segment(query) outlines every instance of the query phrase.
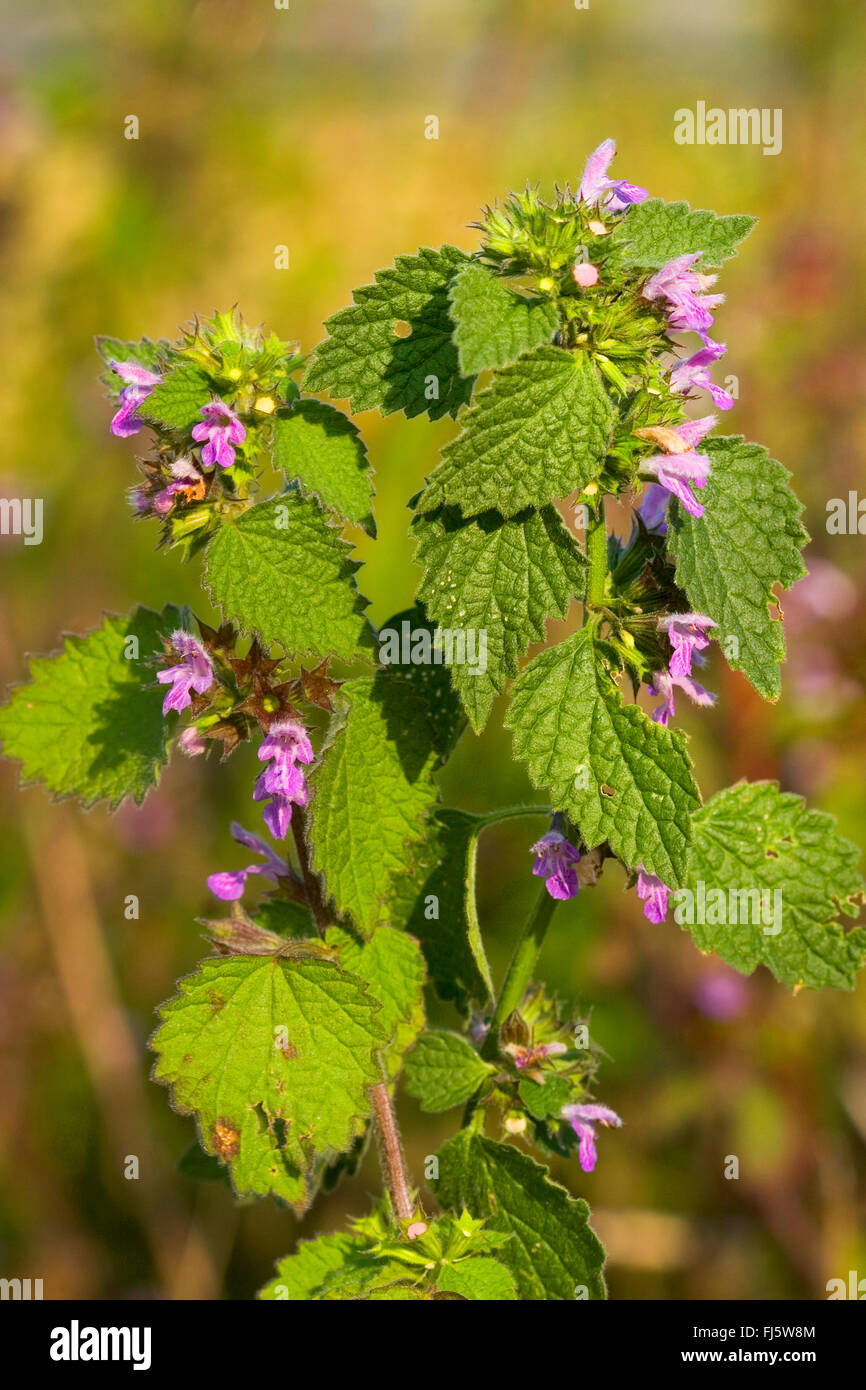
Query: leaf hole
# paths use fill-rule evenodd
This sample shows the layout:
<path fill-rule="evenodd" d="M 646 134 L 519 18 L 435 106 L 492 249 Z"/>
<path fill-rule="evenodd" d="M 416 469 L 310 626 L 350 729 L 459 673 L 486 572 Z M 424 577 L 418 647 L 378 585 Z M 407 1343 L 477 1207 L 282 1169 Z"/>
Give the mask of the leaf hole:
<path fill-rule="evenodd" d="M 398 320 L 394 325 L 393 331 L 395 336 L 402 339 L 410 337 L 413 330 L 410 322 L 402 320 Z"/>

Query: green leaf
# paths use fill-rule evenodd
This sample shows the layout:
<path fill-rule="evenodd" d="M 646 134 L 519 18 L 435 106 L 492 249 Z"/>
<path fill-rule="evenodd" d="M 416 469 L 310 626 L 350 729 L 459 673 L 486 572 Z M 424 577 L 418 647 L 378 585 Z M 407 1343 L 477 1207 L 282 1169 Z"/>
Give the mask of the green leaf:
<path fill-rule="evenodd" d="M 312 491 L 325 507 L 333 508 L 341 517 L 362 527 L 369 534 L 375 537 L 376 529 L 372 514 L 373 490 L 367 452 L 358 429 L 348 417 L 334 407 L 314 399 L 297 401 L 291 412 L 278 412 L 274 422 L 274 461 L 290 479 L 298 479 L 305 490 Z"/>
<path fill-rule="evenodd" d="M 422 1110 L 428 1112 L 440 1112 L 462 1104 L 470 1098 L 495 1068 L 482 1060 L 474 1048 L 459 1034 L 446 1031 L 429 1031 L 421 1034 L 412 1050 L 405 1059 L 404 1073 L 407 1090 L 420 1104 Z"/>
<path fill-rule="evenodd" d="M 186 433 L 202 420 L 201 407 L 217 397 L 216 387 L 206 373 L 198 366 L 190 362 L 182 362 L 165 376 L 163 380 L 153 391 L 139 409 L 139 414 L 142 418 Z"/>
<path fill-rule="evenodd" d="M 521 1080 L 518 1089 L 520 1097 L 530 1115 L 534 1118 L 542 1121 L 559 1116 L 562 1108 L 572 1100 L 572 1087 L 564 1077 L 548 1076 L 543 1085 L 527 1078 Z"/>
<path fill-rule="evenodd" d="M 371 1109 L 366 1088 L 382 1077 L 375 1053 L 385 1038 L 376 1017 L 380 1007 L 363 982 L 326 961 L 302 958 L 233 956 L 202 961 L 196 973 L 180 981 L 180 993 L 158 1010 L 163 1021 L 150 1042 L 158 1056 L 153 1078 L 170 1086 L 175 1110 L 196 1115 L 203 1149 L 229 1163 L 237 1194 L 275 1194 L 293 1205 L 303 1206 L 307 1192 L 303 1176 L 319 1153 L 349 1149 Z"/>
<path fill-rule="evenodd" d="M 304 390 L 316 393 L 326 389 L 335 397 L 348 399 L 354 412 L 377 408 L 385 415 L 401 409 L 410 418 L 426 411 L 432 421 L 457 410 L 469 400 L 473 380 L 460 375 L 447 294 L 455 271 L 469 260 L 467 254 L 447 244 L 438 251 L 422 248 L 417 255 L 397 257 L 394 267 L 377 272 L 374 284 L 353 291 L 354 304 L 325 321 L 330 336 L 319 345 L 303 381 Z M 407 337 L 396 330 L 409 328 Z"/>
<path fill-rule="evenodd" d="M 439 1151 L 440 1175 L 435 1187 L 438 1202 L 455 1211 L 465 1206 L 476 1219 L 489 1219 L 489 1230 L 514 1234 L 515 1238 L 502 1247 L 499 1258 L 514 1276 L 518 1298 L 525 1301 L 574 1301 L 576 1287 L 587 1290 L 581 1296 L 596 1300 L 607 1297 L 603 1276 L 604 1250 L 589 1224 L 589 1209 L 585 1201 L 571 1197 L 564 1188 L 550 1180 L 547 1170 L 512 1145 L 495 1142 L 469 1130 L 462 1130 Z"/>
<path fill-rule="evenodd" d="M 394 1078 L 402 1068 L 404 1055 L 424 1027 L 423 989 L 426 976 L 425 964 L 419 945 L 411 936 L 389 927 L 379 927 L 367 943 L 358 942 L 345 928 L 330 927 L 325 938 L 327 945 L 338 948 L 340 967 L 368 983 L 371 993 L 382 1005 L 377 1021 L 389 1041 L 382 1050 L 389 1078 Z"/>
<path fill-rule="evenodd" d="M 8 703 L 0 711 L 0 736 L 5 757 L 20 760 L 22 784 L 39 781 L 59 797 L 77 795 L 86 807 L 106 798 L 113 809 L 129 795 L 139 804 L 156 783 L 167 760 L 170 726 L 162 716 L 163 689 L 156 686 L 152 658 L 163 651 L 159 637 L 180 626 L 180 611 L 170 605 L 160 614 L 139 606 L 129 617 L 106 616 L 101 627 L 83 637 L 67 636 L 61 653 L 30 659 L 31 682 L 14 688 Z"/>
<path fill-rule="evenodd" d="M 760 446 L 745 442 L 740 435 L 707 440 L 702 446 L 713 466 L 700 499 L 706 510 L 701 518 L 691 517 L 675 500 L 669 509 L 669 548 L 676 558 L 676 582 L 685 590 L 693 610 L 707 614 L 720 625 L 712 634 L 722 647 L 732 668 L 742 670 L 758 692 L 766 699 L 777 699 L 781 688 L 779 665 L 786 655 L 782 623 L 772 618 L 767 604 L 774 601 L 773 585 L 788 588 L 806 573 L 800 552 L 810 538 L 798 519 L 803 507 L 788 485 L 789 472 Z"/>
<path fill-rule="evenodd" d="M 514 1279 L 506 1266 L 495 1258 L 474 1256 L 443 1267 L 437 1279 L 438 1290 L 459 1294 L 463 1298 L 475 1301 L 517 1301 L 517 1294 Z"/>
<path fill-rule="evenodd" d="M 341 1232 L 325 1235 L 299 1244 L 295 1253 L 278 1261 L 275 1278 L 261 1289 L 257 1298 L 267 1301 L 312 1301 L 330 1274 L 339 1270 L 348 1259 L 365 1248 L 366 1242 L 363 1237 Z"/>
<path fill-rule="evenodd" d="M 476 733 L 486 724 L 495 696 L 503 690 L 507 678 L 517 674 L 519 660 L 531 642 L 544 638 L 547 617 L 566 618 L 571 596 L 581 597 L 585 588 L 585 558 L 553 506 L 537 511 L 524 511 L 506 522 L 498 512 L 488 511 L 467 522 L 454 507 L 418 515 L 413 525 L 419 541 L 416 558 L 426 570 L 419 591 L 429 616 L 459 644 L 459 633 L 475 635 L 465 649 L 477 659 L 453 662 L 450 675 Z"/>
<path fill-rule="evenodd" d="M 493 997 L 493 985 L 481 937 L 475 903 L 475 872 L 478 834 L 483 826 L 482 818 L 457 810 L 442 807 L 429 818 L 425 841 L 413 854 L 412 871 L 394 878 L 387 902 L 391 921 L 409 931 L 421 941 L 431 979 L 440 998 L 453 1001 L 462 1012 L 468 1013 L 473 1003 L 483 1006 Z"/>
<path fill-rule="evenodd" d="M 515 361 L 521 353 L 551 341 L 558 327 L 558 317 L 555 305 L 549 301 L 530 298 L 513 290 L 500 278 L 478 263 L 470 262 L 459 269 L 453 278 L 450 291 L 451 314 L 455 324 L 454 341 L 458 350 L 460 370 L 469 377 L 486 369 L 505 366 Z"/>
<path fill-rule="evenodd" d="M 747 975 L 761 962 L 788 987 L 853 989 L 866 952 L 866 928 L 859 926 L 846 931 L 837 919 L 841 913 L 857 916 L 855 900 L 865 888 L 858 867 L 860 849 L 838 834 L 834 818 L 821 811 L 809 809 L 798 795 L 781 792 L 775 782 L 740 783 L 715 795 L 694 817 L 694 836 L 686 885 L 689 892 L 674 896 L 675 919 L 689 930 L 701 950 L 712 951 Z"/>
<path fill-rule="evenodd" d="M 227 619 L 236 621 L 244 632 L 258 634 L 266 647 L 278 642 L 292 656 L 311 654 L 352 658 L 371 642 L 363 612 L 367 602 L 358 592 L 354 576 L 361 565 L 348 557 L 351 549 L 316 502 L 291 491 L 254 506 L 225 521 L 207 550 L 205 580 L 213 600 Z"/>
<path fill-rule="evenodd" d="M 577 824 L 588 849 L 608 840 L 614 853 L 631 869 L 641 864 L 673 888 L 683 882 L 691 833 L 691 816 L 700 803 L 683 734 L 652 722 L 636 704 L 624 705 L 619 691 L 601 664 L 588 628 L 536 657 L 516 681 L 506 723 L 513 733 L 515 754 L 526 761 L 534 787 L 548 787 L 555 808 L 566 811 Z"/>
<path fill-rule="evenodd" d="M 432 475 L 420 505 L 427 511 L 444 504 L 457 504 L 467 516 L 493 508 L 509 517 L 529 506 L 540 507 L 590 483 L 601 470 L 615 413 L 598 375 L 587 355 L 549 346 L 537 348 L 494 375 L 493 383 L 481 393 L 464 417 L 462 433 L 442 450 L 442 462 Z"/>
<path fill-rule="evenodd" d="M 313 867 L 324 874 L 328 891 L 339 912 L 349 914 L 365 937 L 386 918 L 385 903 L 391 876 L 405 872 L 407 848 L 424 838 L 426 813 L 437 797 L 432 775 L 438 763 L 426 704 L 407 679 L 395 673 L 380 670 L 372 681 L 361 679 L 345 682 L 338 696 L 339 705 L 320 761 L 310 777 L 312 798 L 310 827 Z"/>
<path fill-rule="evenodd" d="M 731 215 L 719 216 L 708 210 L 691 210 L 686 202 L 667 203 L 660 199 L 650 199 L 632 207 L 614 231 L 611 238 L 618 263 L 626 267 L 638 269 L 657 269 L 679 255 L 698 252 L 704 253 L 699 267 L 703 270 L 717 268 L 737 253 L 737 246 L 750 232 L 758 219 L 745 215 Z"/>
<path fill-rule="evenodd" d="M 447 761 L 465 729 L 466 721 L 459 695 L 455 692 L 448 670 L 432 660 L 412 661 L 413 646 L 423 632 L 428 633 L 430 653 L 435 625 L 428 618 L 422 605 L 418 604 L 391 617 L 378 632 L 380 663 L 397 669 L 425 704 L 429 721 L 432 741 L 441 762 Z M 396 646 L 399 652 L 399 661 L 390 661 L 391 649 Z"/>

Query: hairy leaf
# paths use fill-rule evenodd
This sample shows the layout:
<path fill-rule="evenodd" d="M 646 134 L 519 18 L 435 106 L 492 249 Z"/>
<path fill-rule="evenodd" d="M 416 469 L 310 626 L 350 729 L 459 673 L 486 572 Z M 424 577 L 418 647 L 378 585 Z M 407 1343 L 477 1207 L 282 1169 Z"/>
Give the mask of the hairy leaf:
<path fill-rule="evenodd" d="M 237 1193 L 272 1194 L 301 1207 L 307 1195 L 303 1176 L 319 1153 L 348 1150 L 371 1109 L 366 1088 L 382 1076 L 375 1053 L 386 1037 L 376 1017 L 381 1008 L 363 981 L 326 961 L 301 958 L 233 956 L 202 961 L 196 973 L 180 981 L 180 993 L 160 1008 L 161 1023 L 150 1043 L 158 1057 L 153 1077 L 171 1087 L 173 1108 L 197 1116 L 202 1146 L 229 1164 Z"/>
<path fill-rule="evenodd" d="M 363 1237 L 347 1233 L 332 1233 L 299 1243 L 295 1253 L 278 1261 L 275 1277 L 258 1294 L 259 1299 L 267 1301 L 312 1301 L 329 1275 L 340 1269 L 347 1259 L 365 1248 L 366 1242 Z"/>
<path fill-rule="evenodd" d="M 489 1228 L 516 1237 L 503 1246 L 497 1258 L 511 1270 L 520 1300 L 531 1301 L 550 1300 L 571 1301 L 577 1296 L 598 1300 L 607 1297 L 603 1275 L 604 1250 L 589 1224 L 589 1209 L 585 1201 L 571 1197 L 566 1190 L 551 1180 L 545 1168 L 511 1145 L 492 1141 L 470 1130 L 462 1130 L 439 1151 L 440 1175 L 435 1185 L 437 1200 L 444 1206 L 458 1211 L 465 1206 L 476 1219 L 489 1219 Z"/>
<path fill-rule="evenodd" d="M 441 999 L 453 1001 L 466 1014 L 473 1003 L 483 1006 L 493 997 L 493 986 L 480 932 L 475 903 L 475 871 L 478 835 L 484 823 L 480 817 L 443 807 L 429 817 L 425 841 L 414 851 L 410 872 L 393 878 L 387 904 L 391 921 L 413 933 L 421 942 L 433 985 Z"/>
<path fill-rule="evenodd" d="M 585 353 L 573 353 L 554 346 L 542 346 L 524 355 L 516 363 L 497 372 L 491 385 L 481 393 L 462 420 L 463 432 L 442 451 L 442 464 L 433 472 L 420 504 L 427 511 L 444 504 L 457 504 L 467 516 L 492 508 L 509 517 L 529 506 L 540 507 L 591 482 L 599 474 L 608 445 L 615 411 L 595 369 Z"/>
<path fill-rule="evenodd" d="M 724 261 L 737 254 L 737 246 L 751 231 L 758 219 L 745 215 L 718 215 L 708 210 L 692 210 L 686 202 L 667 203 L 660 199 L 650 199 L 631 208 L 612 234 L 617 260 L 623 267 L 657 269 L 681 254 L 703 252 L 700 269 L 706 270 L 720 267 Z"/>
<path fill-rule="evenodd" d="M 494 1068 L 482 1059 L 473 1047 L 459 1034 L 446 1031 L 429 1031 L 421 1034 L 412 1050 L 405 1059 L 404 1072 L 407 1091 L 420 1102 L 421 1109 L 428 1112 L 440 1112 L 462 1104 L 471 1097 Z"/>
<path fill-rule="evenodd" d="M 201 407 L 217 397 L 217 392 L 210 378 L 201 368 L 190 362 L 182 362 L 168 373 L 140 407 L 138 413 L 143 419 L 167 426 L 182 432 L 189 432 L 194 425 L 202 421 Z"/>
<path fill-rule="evenodd" d="M 87 806 L 106 798 L 113 808 L 129 795 L 139 804 L 155 784 L 167 759 L 170 728 L 161 711 L 165 690 L 155 684 L 154 656 L 163 652 L 159 636 L 179 627 L 181 614 L 170 605 L 160 614 L 139 606 L 128 618 L 106 616 L 101 627 L 83 637 L 67 636 L 63 650 L 52 656 L 31 658 L 31 681 L 12 690 L 10 701 L 0 711 L 0 733 L 5 757 L 20 760 L 22 783 L 39 781 L 59 797 L 75 795 Z"/>
<path fill-rule="evenodd" d="M 800 552 L 810 538 L 798 519 L 803 507 L 788 485 L 789 472 L 761 447 L 736 436 L 707 440 L 703 448 L 712 461 L 711 473 L 700 499 L 706 509 L 701 519 L 690 516 L 675 500 L 669 508 L 669 547 L 676 558 L 676 581 L 686 592 L 693 610 L 708 614 L 720 626 L 713 632 L 732 668 L 741 670 L 764 698 L 777 699 L 781 688 L 779 665 L 786 653 L 782 624 L 771 616 L 768 604 L 774 602 L 773 585 L 788 588 L 806 573 Z"/>
<path fill-rule="evenodd" d="M 451 313 L 455 324 L 454 340 L 458 350 L 460 369 L 467 377 L 489 368 L 505 366 L 515 361 L 521 353 L 551 341 L 558 326 L 558 317 L 555 305 L 549 301 L 530 298 L 513 290 L 500 278 L 479 263 L 469 262 L 459 269 L 451 281 L 450 297 Z"/>
<path fill-rule="evenodd" d="M 366 449 L 358 429 L 348 417 L 334 407 L 314 399 L 298 400 L 291 411 L 279 411 L 274 422 L 274 461 L 290 479 L 298 479 L 304 489 L 313 492 L 325 507 L 333 508 L 342 518 L 360 525 L 367 533 L 374 536 L 376 531 L 372 513 L 372 480 Z"/>
<path fill-rule="evenodd" d="M 326 934 L 326 944 L 339 949 L 339 966 L 367 982 L 372 995 L 383 1005 L 376 1019 L 389 1040 L 382 1050 L 389 1078 L 395 1077 L 402 1067 L 404 1056 L 424 1027 L 423 989 L 426 975 L 425 965 L 419 945 L 411 936 L 389 927 L 379 927 L 367 943 L 358 942 L 345 928 L 331 927 Z"/>
<path fill-rule="evenodd" d="M 335 655 L 351 659 L 369 644 L 368 625 L 363 613 L 367 601 L 358 593 L 355 578 L 360 563 L 349 558 L 351 548 L 315 501 L 293 490 L 251 507 L 225 522 L 211 542 L 207 551 L 205 583 L 226 618 L 237 622 L 244 632 L 258 634 L 266 646 L 278 642 L 290 655 Z"/>
<path fill-rule="evenodd" d="M 495 695 L 503 690 L 507 678 L 517 673 L 518 661 L 532 641 L 543 639 L 548 616 L 566 617 L 571 596 L 581 596 L 585 588 L 585 558 L 553 506 L 539 512 L 527 510 L 507 521 L 496 511 L 465 521 L 455 507 L 417 515 L 414 526 L 418 541 L 416 557 L 426 570 L 419 591 L 431 620 L 451 634 L 451 647 L 444 651 L 460 658 L 459 636 L 462 632 L 466 660 L 453 659 L 450 674 L 474 729 L 478 732 L 487 721 Z"/>
<path fill-rule="evenodd" d="M 473 379 L 461 376 L 447 297 L 454 272 L 469 260 L 467 254 L 447 244 L 437 251 L 423 247 L 416 255 L 398 257 L 393 268 L 377 272 L 374 284 L 353 291 L 354 306 L 341 310 L 326 321 L 329 337 L 319 345 L 303 381 L 304 389 L 314 393 L 326 390 L 336 397 L 349 399 L 353 412 L 377 408 L 385 415 L 401 409 L 409 418 L 426 411 L 432 420 L 457 412 L 469 399 Z"/>
<path fill-rule="evenodd" d="M 391 877 L 405 871 L 407 848 L 423 838 L 426 814 L 437 798 L 432 776 L 437 761 L 426 704 L 407 679 L 398 674 L 380 670 L 372 681 L 360 679 L 345 683 L 338 696 L 339 704 L 322 758 L 309 779 L 313 793 L 310 828 L 314 868 L 324 874 L 329 893 L 340 913 L 348 913 L 365 936 L 387 917 L 385 902 Z"/>
<path fill-rule="evenodd" d="M 618 689 L 602 666 L 588 629 L 584 629 L 535 658 L 516 681 L 506 722 L 513 733 L 515 753 L 527 763 L 533 786 L 548 788 L 555 808 L 566 811 L 579 827 L 588 849 L 608 840 L 614 853 L 629 867 L 644 866 L 672 887 L 682 884 L 692 830 L 691 816 L 700 803 L 683 735 L 650 721 L 637 705 L 624 705 Z"/>
<path fill-rule="evenodd" d="M 712 951 L 746 975 L 763 963 L 781 981 L 791 987 L 852 989 L 866 953 L 866 928 L 859 926 L 846 931 L 838 920 L 840 913 L 857 914 L 854 900 L 865 888 L 858 867 L 860 849 L 838 834 L 833 816 L 808 808 L 798 795 L 781 792 L 773 782 L 740 783 L 715 795 L 694 817 L 694 835 L 685 892 L 674 897 L 675 919 L 687 928 L 701 950 Z"/>
<path fill-rule="evenodd" d="M 505 1264 L 494 1258 L 473 1256 L 455 1263 L 444 1266 L 437 1279 L 437 1285 L 440 1290 L 459 1294 L 463 1298 L 475 1301 L 516 1301 L 517 1295 L 514 1278 Z"/>

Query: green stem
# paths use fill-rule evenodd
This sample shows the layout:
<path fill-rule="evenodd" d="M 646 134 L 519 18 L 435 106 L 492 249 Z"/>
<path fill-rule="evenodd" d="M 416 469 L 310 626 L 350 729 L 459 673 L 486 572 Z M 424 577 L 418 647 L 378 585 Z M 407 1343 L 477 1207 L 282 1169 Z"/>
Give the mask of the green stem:
<path fill-rule="evenodd" d="M 518 1008 L 531 981 L 546 933 L 557 903 L 543 886 L 540 891 L 517 945 L 498 999 L 488 1034 L 480 1054 L 487 1059 L 497 1053 L 499 1029 L 514 1009 Z"/>
<path fill-rule="evenodd" d="M 483 823 L 481 828 L 513 818 L 535 815 L 549 817 L 552 813 L 551 807 L 540 804 L 528 804 L 499 809 L 480 815 L 479 820 Z"/>
<path fill-rule="evenodd" d="M 588 524 L 586 539 L 586 553 L 589 564 L 587 588 L 587 603 L 596 606 L 603 605 L 606 595 L 607 565 L 607 535 L 604 506 L 604 499 L 600 498 L 598 510 Z"/>

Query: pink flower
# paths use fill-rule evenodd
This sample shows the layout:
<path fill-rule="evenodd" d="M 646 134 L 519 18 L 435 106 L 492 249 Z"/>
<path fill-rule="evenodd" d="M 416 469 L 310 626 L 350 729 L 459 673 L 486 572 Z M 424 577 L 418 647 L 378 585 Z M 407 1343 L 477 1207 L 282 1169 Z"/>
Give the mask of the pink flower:
<path fill-rule="evenodd" d="M 666 445 L 670 451 L 641 461 L 640 468 L 641 475 L 654 477 L 660 485 L 677 498 L 690 514 L 699 518 L 704 514 L 704 507 L 698 503 L 692 491 L 693 487 L 704 488 L 710 472 L 711 462 L 707 455 L 696 452 L 694 446 L 717 424 L 717 416 L 710 415 L 697 420 L 687 420 L 666 432 L 682 445 L 679 449 Z"/>
<path fill-rule="evenodd" d="M 111 360 L 109 364 L 113 371 L 127 384 L 121 391 L 119 397 L 120 407 L 113 417 L 110 426 L 111 433 L 118 437 L 130 437 L 141 431 L 142 423 L 137 417 L 137 409 L 148 397 L 161 380 L 160 375 L 151 371 L 136 362 Z"/>
<path fill-rule="evenodd" d="M 173 481 L 154 495 L 152 503 L 153 511 L 160 515 L 165 515 L 172 509 L 174 495 L 187 491 L 192 487 L 205 482 L 192 460 L 186 457 L 179 457 L 170 463 L 169 468 Z"/>
<path fill-rule="evenodd" d="M 709 646 L 710 640 L 705 629 L 717 626 L 714 620 L 706 615 L 696 613 L 669 614 L 660 620 L 661 628 L 666 631 L 674 651 L 669 663 L 669 672 L 672 677 L 691 676 L 692 655 L 695 650 L 702 651 Z"/>
<path fill-rule="evenodd" d="M 577 872 L 573 866 L 579 862 L 580 854 L 559 832 L 551 830 L 531 848 L 536 857 L 532 872 L 534 876 L 545 877 L 547 892 L 555 899 L 561 901 L 576 897 L 578 890 Z"/>
<path fill-rule="evenodd" d="M 245 427 L 231 408 L 222 400 L 215 400 L 201 407 L 203 421 L 193 427 L 192 436 L 197 443 L 205 441 L 201 456 L 203 465 L 208 468 L 216 464 L 223 468 L 231 467 L 235 460 L 235 446 L 241 445 L 246 437 Z"/>
<path fill-rule="evenodd" d="M 207 879 L 208 888 L 219 900 L 230 901 L 239 899 L 243 893 L 246 880 L 249 875 L 262 875 L 274 881 L 289 874 L 288 866 L 270 848 L 265 842 L 233 821 L 231 828 L 231 833 L 234 839 L 245 847 L 264 857 L 266 862 L 260 865 L 252 865 L 237 871 L 212 874 Z"/>
<path fill-rule="evenodd" d="M 649 300 L 664 298 L 668 301 L 668 323 L 677 331 L 693 330 L 704 336 L 714 321 L 710 309 L 723 302 L 724 296 L 720 294 L 708 295 L 702 292 L 716 281 L 717 276 L 705 276 L 690 269 L 703 253 L 698 252 L 678 256 L 667 263 L 647 282 L 642 291 L 642 296 Z"/>
<path fill-rule="evenodd" d="M 575 282 L 580 288 L 588 288 L 597 284 L 599 279 L 599 272 L 598 267 L 591 263 L 587 262 L 576 261 L 572 271 L 572 275 Z"/>
<path fill-rule="evenodd" d="M 194 636 L 182 629 L 173 633 L 170 640 L 174 650 L 182 659 L 181 663 L 157 673 L 157 683 L 172 684 L 163 701 L 162 711 L 165 715 L 171 710 L 182 711 L 192 703 L 191 690 L 203 695 L 213 683 L 214 675 L 212 664 L 206 651 Z"/>
<path fill-rule="evenodd" d="M 189 757 L 199 756 L 206 753 L 208 746 L 207 741 L 195 725 L 190 725 L 182 731 L 177 740 L 178 747 Z"/>
<path fill-rule="evenodd" d="M 657 876 L 649 873 L 640 865 L 636 886 L 638 896 L 644 903 L 644 915 L 651 923 L 660 924 L 665 920 L 667 912 L 669 889 Z"/>
<path fill-rule="evenodd" d="M 615 141 L 607 139 L 590 155 L 584 170 L 578 195 L 581 202 L 588 204 L 598 203 L 608 211 L 613 212 L 620 211 L 632 204 L 644 201 L 649 196 L 646 189 L 623 180 L 612 180 L 607 177 L 607 170 L 616 153 Z"/>
<path fill-rule="evenodd" d="M 731 395 L 712 381 L 708 369 L 709 365 L 723 356 L 726 351 L 726 346 L 707 339 L 703 348 L 686 360 L 678 363 L 671 372 L 669 383 L 672 392 L 686 394 L 693 388 L 707 390 L 718 408 L 724 410 L 732 409 L 735 401 Z"/>
<path fill-rule="evenodd" d="M 280 840 L 285 839 L 291 819 L 293 803 L 305 808 L 310 797 L 304 775 L 296 763 L 308 764 L 313 761 L 314 755 L 311 743 L 303 726 L 292 720 L 282 720 L 272 725 L 258 752 L 258 759 L 272 762 L 272 766 L 262 772 L 256 784 L 253 795 L 255 801 L 269 800 L 262 813 L 265 822 L 274 838 Z"/>
<path fill-rule="evenodd" d="M 584 1172 L 593 1172 L 597 1162 L 596 1139 L 596 1125 L 600 1124 L 606 1127 L 621 1127 L 622 1119 L 608 1107 L 592 1103 L 586 1104 L 570 1104 L 563 1107 L 561 1114 L 570 1124 L 580 1140 L 578 1153 L 581 1167 Z"/>
<path fill-rule="evenodd" d="M 679 687 L 695 703 L 700 706 L 712 706 L 717 698 L 715 694 L 706 690 L 689 675 L 673 675 L 668 671 L 661 670 L 653 673 L 652 682 L 647 689 L 652 696 L 664 696 L 664 703 L 653 710 L 651 719 L 667 727 L 670 718 L 675 716 L 674 688 Z"/>

